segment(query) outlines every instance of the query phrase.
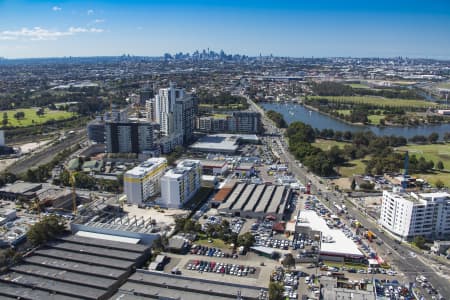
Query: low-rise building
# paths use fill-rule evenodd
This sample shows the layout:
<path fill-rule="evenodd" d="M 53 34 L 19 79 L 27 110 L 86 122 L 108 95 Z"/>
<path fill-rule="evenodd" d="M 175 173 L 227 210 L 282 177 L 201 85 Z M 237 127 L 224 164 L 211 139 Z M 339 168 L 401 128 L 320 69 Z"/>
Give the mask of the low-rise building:
<path fill-rule="evenodd" d="M 407 193 L 398 188 L 393 191 L 383 191 L 383 198 L 379 223 L 383 227 L 399 238 L 404 239 L 411 239 L 417 236 L 423 236 L 427 238 L 448 238 L 450 235 L 450 194 L 445 192 L 427 193 Z"/>
<path fill-rule="evenodd" d="M 224 160 L 202 160 L 201 162 L 202 172 L 204 175 L 208 175 L 221 176 L 225 175 L 228 170 L 228 163 Z"/>
<path fill-rule="evenodd" d="M 164 158 L 151 158 L 138 166 L 128 171 L 124 175 L 124 191 L 127 196 L 127 203 L 140 205 L 149 198 L 156 195 L 160 192 L 160 180 L 163 175 L 165 170 L 167 167 L 167 160 Z"/>
<path fill-rule="evenodd" d="M 200 187 L 201 181 L 201 168 L 199 160 L 183 160 L 178 164 L 176 168 L 168 170 L 161 179 L 161 200 L 159 204 L 165 207 L 174 208 L 178 208 L 191 199 L 193 195 L 197 192 Z"/>

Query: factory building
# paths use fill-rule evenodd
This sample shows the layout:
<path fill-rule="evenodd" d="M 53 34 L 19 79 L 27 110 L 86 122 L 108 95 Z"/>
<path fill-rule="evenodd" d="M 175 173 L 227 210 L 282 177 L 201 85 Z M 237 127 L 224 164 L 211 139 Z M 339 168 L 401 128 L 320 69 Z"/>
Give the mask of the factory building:
<path fill-rule="evenodd" d="M 99 238 L 90 238 L 79 236 L 67 236 L 47 244 L 37 250 L 30 256 L 25 257 L 19 264 L 10 267 L 8 271 L 0 276 L 0 296 L 9 299 L 53 299 L 66 300 L 79 299 L 98 300 L 109 299 L 127 279 L 136 267 L 140 267 L 150 256 L 150 247 L 148 246 L 130 243 L 124 240 L 117 241 L 111 236 L 103 236 Z"/>
<path fill-rule="evenodd" d="M 161 199 L 159 204 L 165 207 L 174 208 L 178 208 L 191 199 L 200 188 L 201 180 L 201 168 L 199 160 L 182 160 L 175 169 L 170 169 L 161 179 Z"/>
<path fill-rule="evenodd" d="M 167 160 L 164 158 L 151 158 L 138 166 L 128 171 L 124 175 L 124 191 L 127 196 L 127 203 L 140 205 L 152 196 L 155 196 L 160 193 L 160 180 L 163 175 L 165 170 L 167 167 Z"/>
<path fill-rule="evenodd" d="M 135 300 L 151 298 L 164 299 L 195 299 L 202 300 L 213 299 L 217 300 L 238 299 L 258 300 L 267 299 L 268 293 L 267 288 L 263 288 L 256 286 L 208 280 L 177 275 L 168 274 L 160 272 L 143 270 L 137 270 L 118 291 L 113 297 L 113 299 L 126 299 Z"/>
<path fill-rule="evenodd" d="M 240 183 L 235 185 L 232 191 L 228 192 L 226 200 L 222 202 L 218 208 L 219 213 L 237 216 L 255 218 L 263 218 L 267 216 L 271 216 L 279 220 L 283 219 L 287 205 L 291 199 L 292 195 L 292 191 L 284 186 L 280 186 L 259 184 L 250 184 Z"/>

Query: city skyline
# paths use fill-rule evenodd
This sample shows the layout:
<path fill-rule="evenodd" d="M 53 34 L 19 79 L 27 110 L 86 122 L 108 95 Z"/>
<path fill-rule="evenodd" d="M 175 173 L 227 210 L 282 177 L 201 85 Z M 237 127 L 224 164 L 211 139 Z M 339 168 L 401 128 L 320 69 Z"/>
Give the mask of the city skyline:
<path fill-rule="evenodd" d="M 165 53 L 192 52 L 198 49 L 210 49 L 253 56 L 264 55 L 299 57 L 394 57 L 399 56 L 441 59 L 450 59 L 450 41 L 444 37 L 450 36 L 450 3 L 446 1 L 397 1 L 393 4 L 385 1 L 367 4 L 356 1 L 316 1 L 312 3 L 304 1 L 247 1 L 243 3 L 236 1 L 162 1 L 98 1 L 86 2 L 66 1 L 52 2 L 23 1 L 0 1 L 0 57 L 15 58 L 79 56 L 113 56 L 125 54 L 141 56 L 161 56 Z"/>

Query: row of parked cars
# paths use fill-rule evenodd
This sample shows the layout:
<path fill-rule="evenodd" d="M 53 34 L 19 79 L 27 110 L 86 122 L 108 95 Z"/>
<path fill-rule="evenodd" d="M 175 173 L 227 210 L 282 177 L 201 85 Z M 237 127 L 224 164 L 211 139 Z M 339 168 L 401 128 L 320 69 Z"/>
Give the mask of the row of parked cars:
<path fill-rule="evenodd" d="M 241 218 L 233 218 L 230 223 L 230 228 L 233 233 L 239 234 L 246 220 Z"/>
<path fill-rule="evenodd" d="M 210 261 L 195 260 L 191 262 L 185 267 L 189 270 L 192 270 L 202 272 L 209 272 L 223 274 L 238 276 L 246 276 L 250 274 L 256 274 L 256 268 L 254 267 L 247 266 L 235 264 L 224 263 L 220 262 Z"/>
<path fill-rule="evenodd" d="M 298 299 L 298 290 L 299 278 L 302 273 L 303 275 L 303 272 L 296 271 L 294 272 L 285 272 L 285 271 L 282 267 L 278 267 L 272 275 L 272 279 L 273 281 L 277 281 L 283 284 L 284 291 L 283 293 L 284 299 Z"/>
<path fill-rule="evenodd" d="M 206 256 L 214 257 L 231 258 L 238 258 L 238 257 L 237 253 L 226 253 L 222 251 L 223 250 L 217 248 L 204 246 L 198 245 L 193 245 L 190 250 L 191 254 L 201 255 Z"/>

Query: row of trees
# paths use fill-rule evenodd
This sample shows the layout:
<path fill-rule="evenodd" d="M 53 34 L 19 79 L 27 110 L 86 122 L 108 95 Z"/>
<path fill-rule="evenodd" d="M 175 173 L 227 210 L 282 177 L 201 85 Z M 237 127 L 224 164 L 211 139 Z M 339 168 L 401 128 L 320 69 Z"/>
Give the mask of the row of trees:
<path fill-rule="evenodd" d="M 342 83 L 336 82 L 324 81 L 326 82 L 313 83 L 311 87 L 314 93 L 320 96 L 353 96 L 357 95 L 364 96 L 366 95 L 383 97 L 388 98 L 413 99 L 423 99 L 417 92 L 411 89 L 393 88 L 395 87 L 373 89 L 367 88 L 362 88 L 354 89 L 350 86 Z"/>
<path fill-rule="evenodd" d="M 255 237 L 249 232 L 239 235 L 231 231 L 229 221 L 224 220 L 219 224 L 209 224 L 204 227 L 203 231 L 208 238 L 215 238 L 223 240 L 226 243 L 232 243 L 236 246 L 242 246 L 248 250 L 255 242 Z M 176 218 L 175 221 L 175 232 L 198 233 L 202 231 L 202 226 L 197 222 L 191 219 L 187 218 Z"/>
<path fill-rule="evenodd" d="M 50 241 L 59 236 L 63 234 L 65 227 L 64 221 L 61 218 L 54 215 L 50 215 L 45 217 L 40 221 L 31 226 L 27 233 L 27 240 L 34 246 L 38 246 Z"/>
<path fill-rule="evenodd" d="M 333 146 L 327 152 L 311 145 L 315 140 L 316 136 L 327 137 L 336 136 L 336 132 L 330 129 L 321 131 L 315 130 L 312 127 L 301 122 L 295 122 L 290 125 L 286 132 L 289 142 L 289 149 L 293 155 L 307 166 L 309 170 L 321 176 L 330 176 L 335 174 L 335 167 L 345 165 L 349 160 L 360 159 L 370 156 L 366 162 L 366 174 L 382 174 L 388 172 L 398 172 L 404 165 L 405 153 L 394 152 L 394 147 L 399 147 L 407 144 L 407 140 L 403 137 L 391 136 L 377 136 L 371 132 L 357 132 L 347 136 L 351 141 L 341 149 L 337 146 Z M 435 165 L 433 161 L 427 161 L 423 157 L 417 158 L 414 154 L 410 158 L 410 167 L 411 172 L 425 173 L 433 169 Z M 443 169 L 443 163 L 439 161 L 437 167 Z"/>
<path fill-rule="evenodd" d="M 50 174 L 53 168 L 58 165 L 58 164 L 72 153 L 81 148 L 78 144 L 70 148 L 64 150 L 57 154 L 49 163 L 45 164 L 33 169 L 28 169 L 26 173 L 22 176 L 23 180 L 31 182 L 45 182 L 50 178 Z"/>
<path fill-rule="evenodd" d="M 287 124 L 282 114 L 277 112 L 273 110 L 270 110 L 266 112 L 266 116 L 275 123 L 275 125 L 279 128 L 286 128 L 287 126 Z"/>
<path fill-rule="evenodd" d="M 218 95 L 214 95 L 205 90 L 201 90 L 197 92 L 198 104 L 204 104 L 213 105 L 213 107 L 217 108 L 220 106 L 226 106 L 239 105 L 243 109 L 247 109 L 248 105 L 247 101 L 244 97 L 236 95 L 232 95 L 231 93 L 227 92 L 222 92 Z"/>

